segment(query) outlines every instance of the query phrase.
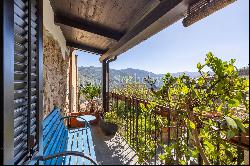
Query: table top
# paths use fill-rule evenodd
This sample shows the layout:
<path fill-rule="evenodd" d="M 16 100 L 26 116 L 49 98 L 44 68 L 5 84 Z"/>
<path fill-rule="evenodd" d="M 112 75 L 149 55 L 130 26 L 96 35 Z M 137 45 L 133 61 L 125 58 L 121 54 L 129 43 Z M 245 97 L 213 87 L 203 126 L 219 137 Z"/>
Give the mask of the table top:
<path fill-rule="evenodd" d="M 82 119 L 84 119 L 89 122 L 94 120 L 97 118 L 95 116 L 91 115 L 82 115 L 84 116 L 80 116 L 76 118 L 77 120 L 83 122 L 81 121 L 85 121 Z"/>

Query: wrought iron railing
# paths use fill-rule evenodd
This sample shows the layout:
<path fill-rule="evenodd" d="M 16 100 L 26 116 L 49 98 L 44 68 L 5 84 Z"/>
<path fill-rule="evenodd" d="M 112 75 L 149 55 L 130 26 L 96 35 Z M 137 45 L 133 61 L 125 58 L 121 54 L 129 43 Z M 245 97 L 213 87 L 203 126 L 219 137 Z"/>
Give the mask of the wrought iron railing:
<path fill-rule="evenodd" d="M 109 111 L 115 111 L 117 114 L 117 122 L 119 126 L 119 132 L 139 157 L 140 162 L 148 164 L 204 164 L 204 163 L 200 154 L 194 155 L 189 159 L 184 157 L 181 150 L 180 146 L 187 146 L 186 149 L 195 149 L 193 137 L 188 130 L 185 122 L 165 106 L 158 105 L 151 110 L 147 108 L 149 103 L 148 101 L 136 98 L 124 96 L 114 93 L 109 93 Z M 213 117 L 213 121 L 218 125 L 208 132 L 215 133 L 217 144 L 213 145 L 218 154 L 216 158 L 209 158 L 212 164 L 227 164 L 226 161 L 222 163 L 220 151 L 222 141 L 229 141 L 225 138 L 222 138 L 221 133 L 221 125 L 220 121 Z M 238 139 L 234 147 L 231 143 L 229 146 L 234 148 L 234 150 L 238 152 L 236 158 L 232 159 L 238 164 L 242 164 L 244 159 L 243 154 L 243 149 L 241 146 L 241 139 Z M 176 146 L 168 153 L 169 157 L 168 160 L 162 160 L 160 155 L 166 154 L 167 148 L 174 145 Z M 203 119 L 205 123 L 209 118 L 204 117 L 198 128 L 198 132 L 203 126 Z M 144 109 L 140 106 L 143 106 L 148 109 Z"/>

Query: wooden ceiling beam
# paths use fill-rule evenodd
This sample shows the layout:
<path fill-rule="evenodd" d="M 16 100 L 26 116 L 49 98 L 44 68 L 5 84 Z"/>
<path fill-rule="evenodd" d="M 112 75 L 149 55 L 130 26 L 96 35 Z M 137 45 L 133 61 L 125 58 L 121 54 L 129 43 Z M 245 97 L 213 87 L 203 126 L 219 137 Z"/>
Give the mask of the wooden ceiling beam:
<path fill-rule="evenodd" d="M 100 55 L 101 55 L 107 52 L 107 50 L 103 50 L 103 49 L 96 48 L 89 46 L 73 42 L 74 41 L 67 41 L 66 44 L 67 46 L 71 47 L 85 51 Z"/>
<path fill-rule="evenodd" d="M 107 27 L 85 20 L 75 18 L 73 19 L 58 13 L 57 12 L 54 18 L 55 23 L 59 24 L 63 24 L 63 25 L 79 29 L 80 30 L 82 30 L 95 34 L 112 39 L 117 41 L 121 39 L 124 34 L 124 33 L 119 32 Z"/>

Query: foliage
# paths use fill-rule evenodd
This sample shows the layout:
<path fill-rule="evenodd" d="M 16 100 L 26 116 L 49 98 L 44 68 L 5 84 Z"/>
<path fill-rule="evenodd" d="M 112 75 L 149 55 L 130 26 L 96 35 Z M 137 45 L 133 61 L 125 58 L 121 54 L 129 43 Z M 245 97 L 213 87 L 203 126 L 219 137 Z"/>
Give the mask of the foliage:
<path fill-rule="evenodd" d="M 107 123 L 118 124 L 118 119 L 117 121 L 118 117 L 117 112 L 115 111 L 108 111 L 110 112 L 105 112 L 104 115 L 104 121 Z"/>
<path fill-rule="evenodd" d="M 121 89 L 117 89 L 115 92 L 130 98 L 134 97 L 138 98 L 147 99 L 151 101 L 148 105 L 140 104 L 140 111 L 136 112 L 130 108 L 123 108 L 126 106 L 121 102 L 117 104 L 120 105 L 119 110 L 125 110 L 125 113 L 120 113 L 121 117 L 117 119 L 127 118 L 129 122 L 134 122 L 136 117 L 138 117 L 138 123 L 141 127 L 136 136 L 126 131 L 135 130 L 129 123 L 124 129 L 126 138 L 129 144 L 133 145 L 136 139 L 139 143 L 139 148 L 136 149 L 139 155 L 140 161 L 154 159 L 154 148 L 161 146 L 164 153 L 158 156 L 166 164 L 186 164 L 192 162 L 197 162 L 198 154 L 200 154 L 205 164 L 219 163 L 222 164 L 236 164 L 237 152 L 236 148 L 227 141 L 236 135 L 245 131 L 248 126 L 249 116 L 248 118 L 249 101 L 247 95 L 249 88 L 249 82 L 245 77 L 240 77 L 234 64 L 236 60 L 223 61 L 212 54 L 208 52 L 204 64 L 198 63 L 197 68 L 200 74 L 198 78 L 194 79 L 189 77 L 184 74 L 178 77 L 174 77 L 167 73 L 163 79 L 163 86 L 158 90 L 151 88 L 148 90 L 145 85 L 131 84 L 126 85 Z M 152 110 L 155 110 L 157 105 L 161 105 L 169 107 L 173 119 L 169 123 L 176 134 L 171 137 L 171 145 L 167 146 L 160 141 L 151 136 L 151 131 L 156 132 L 162 128 L 166 127 L 168 123 L 167 119 L 160 116 L 151 119 L 149 115 L 153 114 Z M 244 112 L 244 116 L 239 116 L 237 111 L 239 107 Z M 208 67 L 213 75 L 206 71 Z M 155 81 L 148 79 L 152 83 Z M 175 149 L 175 155 L 172 154 Z M 130 137 L 132 137 L 132 143 Z"/>
<path fill-rule="evenodd" d="M 150 100 L 153 96 L 152 97 L 152 92 L 148 90 L 148 89 L 145 84 L 139 83 L 131 83 L 127 82 L 129 83 L 124 84 L 122 88 L 114 88 L 112 92 L 122 95 L 127 96 L 139 98 L 144 99 Z"/>
<path fill-rule="evenodd" d="M 99 97 L 101 93 L 101 87 L 99 86 L 94 85 L 90 83 L 87 83 L 85 86 L 80 89 L 80 94 L 84 95 L 85 96 L 87 100 L 91 100 L 95 98 L 95 97 Z"/>
<path fill-rule="evenodd" d="M 192 134 L 195 147 L 200 153 L 206 165 L 214 161 L 219 155 L 221 164 L 225 159 L 225 157 L 220 155 L 226 150 L 221 147 L 226 147 L 226 141 L 222 141 L 221 137 L 231 138 L 240 132 L 245 132 L 245 128 L 248 124 L 243 124 L 242 120 L 236 117 L 233 113 L 233 109 L 240 106 L 244 106 L 245 111 L 249 109 L 249 102 L 247 101 L 245 96 L 249 86 L 249 82 L 244 78 L 238 76 L 238 73 L 234 65 L 235 61 L 233 59 L 228 62 L 215 57 L 212 53 L 208 53 L 204 64 L 198 63 L 197 66 L 199 73 L 202 75 L 196 79 L 192 79 L 184 74 L 176 78 L 172 77 L 168 72 L 163 79 L 164 84 L 162 88 L 154 93 L 161 104 L 166 105 L 172 110 L 174 110 L 174 116 L 178 117 L 175 122 L 180 124 L 180 121 L 184 121 L 190 132 Z M 213 128 L 218 127 L 218 123 L 223 124 L 224 130 L 220 132 L 215 132 L 208 134 Z M 206 117 L 210 115 L 220 115 L 217 121 L 207 120 Z M 185 158 L 190 157 L 185 154 L 186 149 L 182 148 L 186 146 L 180 146 L 179 150 L 184 152 Z M 206 68 L 210 68 L 215 75 L 210 75 L 210 73 L 203 70 Z M 220 142 L 221 149 L 217 152 L 216 146 Z M 203 142 L 203 148 L 201 144 L 201 138 Z M 178 137 L 176 143 L 180 141 Z M 198 128 L 202 126 L 202 129 Z"/>
<path fill-rule="evenodd" d="M 86 110 L 84 111 L 90 111 L 90 113 L 99 112 L 101 111 L 101 104 L 98 99 L 97 97 L 99 97 L 101 93 L 101 87 L 99 86 L 94 85 L 90 83 L 88 83 L 83 87 L 79 88 L 79 98 L 80 96 L 80 95 L 84 95 L 84 97 L 88 100 L 85 104 Z"/>

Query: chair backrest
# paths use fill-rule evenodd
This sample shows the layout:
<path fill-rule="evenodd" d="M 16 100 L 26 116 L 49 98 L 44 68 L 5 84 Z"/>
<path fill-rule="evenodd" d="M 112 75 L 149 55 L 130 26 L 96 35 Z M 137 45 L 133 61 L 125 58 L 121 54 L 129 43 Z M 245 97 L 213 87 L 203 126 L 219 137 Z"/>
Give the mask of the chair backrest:
<path fill-rule="evenodd" d="M 63 119 L 62 121 L 62 116 L 59 108 L 56 108 L 44 119 L 43 124 L 43 144 L 44 156 L 45 156 L 57 153 L 62 152 L 66 150 L 66 146 L 68 134 L 67 129 L 65 125 Z M 59 158 L 58 159 L 54 159 L 45 161 L 45 164 L 56 164 L 53 162 L 58 162 L 58 160 L 62 160 Z"/>

